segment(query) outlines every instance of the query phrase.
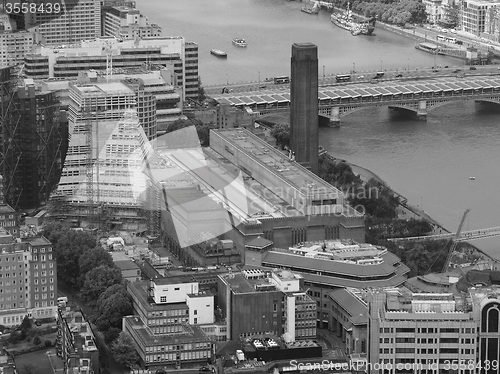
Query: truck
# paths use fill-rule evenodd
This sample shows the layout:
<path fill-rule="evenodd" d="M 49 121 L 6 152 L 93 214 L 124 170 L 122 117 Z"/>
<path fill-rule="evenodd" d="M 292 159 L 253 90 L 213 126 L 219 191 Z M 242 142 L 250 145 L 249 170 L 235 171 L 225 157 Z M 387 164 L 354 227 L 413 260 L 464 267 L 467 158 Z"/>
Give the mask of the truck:
<path fill-rule="evenodd" d="M 125 244 L 124 239 L 120 237 L 109 237 L 106 241 L 106 246 L 111 250 L 118 250 L 124 248 Z"/>

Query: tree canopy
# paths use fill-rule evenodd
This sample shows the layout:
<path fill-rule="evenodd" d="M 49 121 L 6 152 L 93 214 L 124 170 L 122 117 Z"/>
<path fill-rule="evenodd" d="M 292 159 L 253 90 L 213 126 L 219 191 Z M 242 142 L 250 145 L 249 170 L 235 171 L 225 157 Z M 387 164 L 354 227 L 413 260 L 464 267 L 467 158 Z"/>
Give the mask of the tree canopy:
<path fill-rule="evenodd" d="M 127 368 L 131 368 L 135 366 L 139 361 L 139 357 L 133 345 L 131 338 L 125 333 L 122 331 L 118 337 L 112 345 L 111 350 L 114 358 L 117 363 Z"/>
<path fill-rule="evenodd" d="M 78 263 L 80 271 L 79 286 L 83 286 L 85 276 L 89 271 L 102 265 L 105 265 L 111 268 L 114 266 L 112 256 L 102 247 L 98 246 L 93 248 L 88 249 L 81 254 L 78 260 Z"/>
<path fill-rule="evenodd" d="M 127 291 L 126 286 L 123 284 L 115 284 L 109 287 L 98 297 L 96 306 L 97 308 L 97 312 L 95 318 L 98 329 L 102 331 L 114 327 L 121 327 L 122 317 L 133 313 L 132 302 L 131 297 Z"/>
<path fill-rule="evenodd" d="M 101 294 L 109 287 L 119 283 L 122 281 L 121 271 L 117 268 L 112 268 L 106 265 L 100 265 L 86 273 L 81 291 L 82 298 L 86 301 L 91 302 L 96 302 Z"/>
<path fill-rule="evenodd" d="M 290 146 L 290 127 L 289 125 L 281 124 L 275 124 L 272 128 L 270 133 L 276 140 L 276 145 L 283 149 Z"/>

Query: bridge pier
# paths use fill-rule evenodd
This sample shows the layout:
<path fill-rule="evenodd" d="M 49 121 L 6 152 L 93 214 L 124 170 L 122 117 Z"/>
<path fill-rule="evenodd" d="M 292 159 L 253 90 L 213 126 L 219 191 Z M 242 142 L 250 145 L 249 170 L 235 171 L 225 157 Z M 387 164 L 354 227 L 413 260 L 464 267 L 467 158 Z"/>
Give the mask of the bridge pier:
<path fill-rule="evenodd" d="M 338 107 L 332 107 L 329 119 L 330 119 L 329 123 L 329 127 L 338 128 L 340 127 L 340 108 Z"/>
<path fill-rule="evenodd" d="M 410 103 L 406 105 L 404 104 L 396 106 L 394 105 L 389 105 L 389 108 L 393 110 L 408 112 L 412 114 L 415 119 L 425 121 L 427 120 L 427 113 L 428 105 L 427 100 L 421 100 L 416 103 Z"/>

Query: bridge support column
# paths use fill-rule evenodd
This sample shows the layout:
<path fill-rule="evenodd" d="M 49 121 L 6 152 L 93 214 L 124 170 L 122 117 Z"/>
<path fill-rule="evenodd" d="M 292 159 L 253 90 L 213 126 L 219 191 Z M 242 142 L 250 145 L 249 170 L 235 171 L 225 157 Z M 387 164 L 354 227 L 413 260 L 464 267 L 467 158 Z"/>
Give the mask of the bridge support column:
<path fill-rule="evenodd" d="M 416 113 L 416 118 L 419 120 L 424 120 L 424 122 L 427 118 L 427 101 L 425 100 L 421 100 L 423 101 L 419 101 L 418 105 L 418 109 Z"/>
<path fill-rule="evenodd" d="M 329 127 L 340 127 L 340 108 L 338 107 L 332 107 L 331 110 L 330 118 Z"/>

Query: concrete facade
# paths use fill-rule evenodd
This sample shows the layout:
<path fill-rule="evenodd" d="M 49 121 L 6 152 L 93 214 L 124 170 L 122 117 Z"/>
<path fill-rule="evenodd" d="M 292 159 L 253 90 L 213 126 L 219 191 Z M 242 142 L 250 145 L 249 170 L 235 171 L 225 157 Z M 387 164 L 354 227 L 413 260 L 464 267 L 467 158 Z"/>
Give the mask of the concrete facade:
<path fill-rule="evenodd" d="M 318 173 L 318 149 L 319 145 L 318 132 L 318 65 L 317 46 L 310 43 L 295 43 L 292 47 L 290 92 L 291 98 L 290 121 L 290 148 L 295 153 L 296 161 L 310 170 L 314 173 Z"/>

